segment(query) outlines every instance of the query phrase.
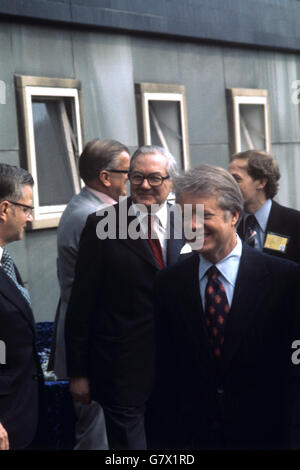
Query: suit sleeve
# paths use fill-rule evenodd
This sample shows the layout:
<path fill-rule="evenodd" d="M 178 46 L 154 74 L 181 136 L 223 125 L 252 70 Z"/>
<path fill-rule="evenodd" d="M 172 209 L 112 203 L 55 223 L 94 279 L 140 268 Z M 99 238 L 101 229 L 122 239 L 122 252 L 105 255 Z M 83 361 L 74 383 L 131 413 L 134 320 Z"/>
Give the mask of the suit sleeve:
<path fill-rule="evenodd" d="M 292 281 L 291 294 L 287 300 L 287 313 L 292 312 L 289 328 L 289 342 L 290 354 L 288 382 L 286 401 L 286 434 L 287 448 L 300 450 L 300 295 L 299 291 L 300 281 L 300 266 L 298 266 L 296 274 Z"/>
<path fill-rule="evenodd" d="M 75 275 L 70 298 L 66 314 L 65 327 L 66 352 L 67 362 L 67 371 L 69 377 L 88 376 L 88 355 L 91 320 L 97 297 L 97 288 L 101 282 L 101 257 L 102 259 L 101 243 L 96 234 L 97 221 L 100 220 L 94 214 L 88 217 L 86 225 L 82 233 L 79 246 L 78 260 L 76 264 Z"/>

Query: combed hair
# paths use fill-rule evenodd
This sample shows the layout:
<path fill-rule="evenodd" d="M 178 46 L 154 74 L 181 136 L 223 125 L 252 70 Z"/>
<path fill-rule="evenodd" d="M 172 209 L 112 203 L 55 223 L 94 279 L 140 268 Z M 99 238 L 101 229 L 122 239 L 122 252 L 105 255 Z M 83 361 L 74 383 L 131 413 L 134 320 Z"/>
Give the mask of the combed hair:
<path fill-rule="evenodd" d="M 94 139 L 86 144 L 79 158 L 79 174 L 83 181 L 87 184 L 99 176 L 100 171 L 115 169 L 119 164 L 119 154 L 125 151 L 129 154 L 128 148 L 123 144 L 115 140 L 101 139 Z"/>
<path fill-rule="evenodd" d="M 180 203 L 181 196 L 183 193 L 192 194 L 202 197 L 217 197 L 218 204 L 220 208 L 233 214 L 237 212 L 241 215 L 243 208 L 243 201 L 242 194 L 238 185 L 228 171 L 220 167 L 204 164 L 188 171 L 184 174 L 174 179 L 174 189 L 176 197 L 176 201 Z"/>
<path fill-rule="evenodd" d="M 232 161 L 236 159 L 248 159 L 247 170 L 249 175 L 252 179 L 256 180 L 260 180 L 266 177 L 267 182 L 264 188 L 265 194 L 267 198 L 273 199 L 277 193 L 279 188 L 280 172 L 279 167 L 274 157 L 269 153 L 263 151 L 257 150 L 249 150 L 237 153 L 233 155 L 230 160 Z"/>
<path fill-rule="evenodd" d="M 168 151 L 164 148 L 159 146 L 153 145 L 145 145 L 138 148 L 134 153 L 131 158 L 130 163 L 130 172 L 134 170 L 135 161 L 139 156 L 144 155 L 151 155 L 160 154 L 167 158 L 167 166 L 166 168 L 171 179 L 174 179 L 178 175 L 177 164 L 175 159 L 173 155 Z"/>
<path fill-rule="evenodd" d="M 16 202 L 24 196 L 23 189 L 25 185 L 34 186 L 34 181 L 32 175 L 26 170 L 22 168 L 4 163 L 0 163 L 0 201 L 7 199 L 9 199 Z"/>

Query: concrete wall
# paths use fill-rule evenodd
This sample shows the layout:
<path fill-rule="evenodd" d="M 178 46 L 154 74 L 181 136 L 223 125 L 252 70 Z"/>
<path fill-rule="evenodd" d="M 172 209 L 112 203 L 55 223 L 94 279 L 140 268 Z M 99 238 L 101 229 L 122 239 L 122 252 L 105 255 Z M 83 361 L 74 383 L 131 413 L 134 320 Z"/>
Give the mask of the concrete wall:
<path fill-rule="evenodd" d="M 19 144 L 15 95 L 13 77 L 15 73 L 19 74 L 80 79 L 82 83 L 85 141 L 95 138 L 114 138 L 124 142 L 133 150 L 138 145 L 134 87 L 134 82 L 182 83 L 186 89 L 191 166 L 204 162 L 227 166 L 229 153 L 225 92 L 226 87 L 263 88 L 268 90 L 270 102 L 272 151 L 277 156 L 282 172 L 282 182 L 278 201 L 300 210 L 300 187 L 298 183 L 300 175 L 300 137 L 299 106 L 291 103 L 292 82 L 300 78 L 300 57 L 296 53 L 248 49 L 219 45 L 129 35 L 124 33 L 94 31 L 82 29 L 26 24 L 3 21 L 0 25 L 0 79 L 6 84 L 6 104 L 0 104 L 0 161 L 17 164 L 19 160 Z M 53 320 L 59 295 L 56 277 L 56 229 L 46 229 L 28 232 L 22 241 L 11 245 L 10 249 L 30 290 L 36 321 Z"/>

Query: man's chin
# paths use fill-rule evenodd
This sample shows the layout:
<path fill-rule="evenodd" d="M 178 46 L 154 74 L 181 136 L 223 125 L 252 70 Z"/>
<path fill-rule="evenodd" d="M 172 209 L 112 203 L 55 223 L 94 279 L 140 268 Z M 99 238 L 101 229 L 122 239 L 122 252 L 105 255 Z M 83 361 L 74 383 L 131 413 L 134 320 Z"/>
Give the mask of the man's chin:
<path fill-rule="evenodd" d="M 187 240 L 187 242 L 190 246 L 192 250 L 198 253 L 202 251 L 204 242 L 203 238 L 201 239 L 197 238 L 199 239 Z"/>
<path fill-rule="evenodd" d="M 148 208 L 153 204 L 155 204 L 155 200 L 151 199 L 153 198 L 145 197 L 140 197 L 134 202 L 137 204 L 142 204 L 146 206 Z"/>

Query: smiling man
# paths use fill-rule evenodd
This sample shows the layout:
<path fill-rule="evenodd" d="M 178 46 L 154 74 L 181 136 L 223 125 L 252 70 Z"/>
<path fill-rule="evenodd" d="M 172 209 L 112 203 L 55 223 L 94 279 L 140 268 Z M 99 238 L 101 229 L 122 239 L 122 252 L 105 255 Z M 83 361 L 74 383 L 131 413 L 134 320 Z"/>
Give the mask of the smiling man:
<path fill-rule="evenodd" d="M 39 388 L 42 382 L 42 374 L 35 346 L 35 330 L 33 313 L 31 309 L 29 293 L 24 287 L 20 276 L 6 247 L 7 244 L 22 239 L 27 223 L 32 221 L 32 187 L 34 183 L 32 177 L 26 170 L 2 163 L 0 167 L 0 289 L 0 339 L 4 342 L 6 355 L 4 364 L 0 365 L 0 449 L 23 449 L 28 447 L 34 439 L 37 430 L 38 416 Z"/>
<path fill-rule="evenodd" d="M 296 293 L 299 282 L 299 266 L 295 263 L 263 254 L 242 243 L 235 231 L 243 206 L 242 196 L 239 187 L 231 175 L 224 169 L 207 165 L 203 165 L 175 179 L 176 198 L 185 212 L 192 205 L 191 229 L 203 224 L 204 241 L 191 257 L 159 273 L 155 282 L 156 384 L 152 399 L 151 419 L 153 436 L 151 440 L 154 448 L 165 449 L 274 449 L 290 446 L 289 438 L 294 400 L 300 394 L 294 393 L 299 382 L 299 373 L 296 369 L 292 371 L 291 348 L 293 340 L 299 336 L 299 320 Z M 196 220 L 196 206 L 204 204 L 204 217 L 202 221 Z M 289 372 L 295 379 L 289 381 Z"/>
<path fill-rule="evenodd" d="M 114 206 L 117 226 L 113 232 L 117 234 L 125 231 L 126 237 L 97 238 L 96 231 L 99 222 L 106 216 L 94 214 L 88 217 L 81 239 L 76 273 L 66 317 L 66 337 L 68 374 L 71 378 L 71 391 L 75 399 L 89 404 L 91 397 L 102 404 L 105 416 L 108 440 L 110 449 L 146 449 L 146 440 L 144 426 L 144 412 L 153 384 L 154 353 L 153 334 L 153 281 L 158 271 L 164 267 L 175 263 L 178 260 L 184 241 L 173 237 L 173 220 L 168 227 L 168 206 L 166 199 L 172 187 L 172 180 L 176 173 L 176 161 L 165 149 L 155 146 L 145 146 L 138 149 L 131 158 L 129 176 L 131 197 Z M 132 222 L 140 226 L 141 236 L 137 238 L 130 237 L 129 229 Z M 124 209 L 129 215 L 125 227 L 119 230 L 119 215 Z M 78 387 L 79 383 L 87 383 L 89 387 Z M 152 239 L 149 235 L 149 227 L 154 231 Z M 150 212 L 155 204 L 155 214 Z"/>

